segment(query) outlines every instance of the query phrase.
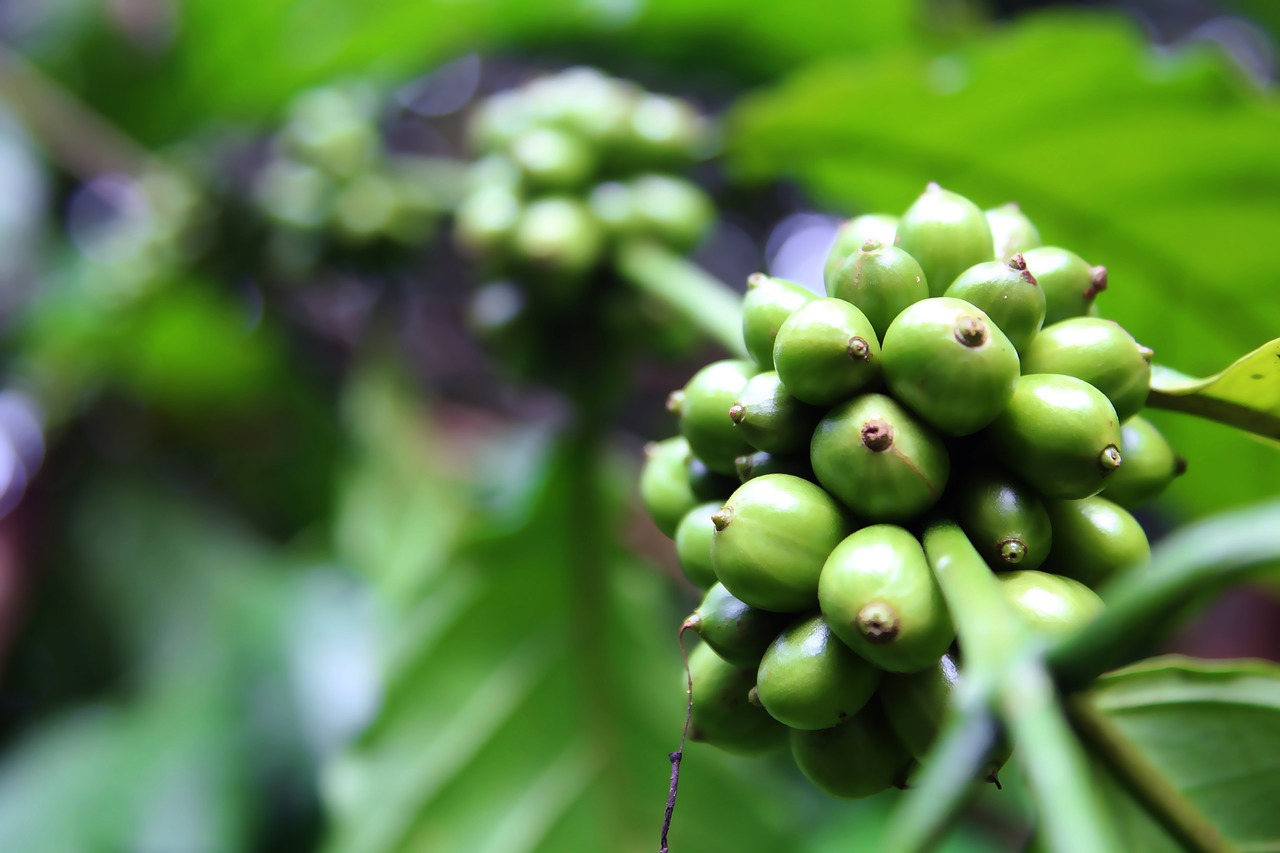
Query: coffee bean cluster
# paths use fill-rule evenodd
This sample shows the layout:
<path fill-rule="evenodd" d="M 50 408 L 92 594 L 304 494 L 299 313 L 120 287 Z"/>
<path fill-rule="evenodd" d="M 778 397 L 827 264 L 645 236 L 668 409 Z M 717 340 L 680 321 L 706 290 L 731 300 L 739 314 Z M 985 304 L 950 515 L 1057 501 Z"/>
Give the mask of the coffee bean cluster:
<path fill-rule="evenodd" d="M 925 520 L 948 516 L 958 523 L 997 576 L 1014 611 L 1043 633 L 1072 631 L 1102 607 L 1094 586 L 1149 559 L 1149 541 L 1129 510 L 1156 497 L 1183 466 L 1159 431 L 1139 415 L 1148 395 L 1151 355 L 1117 323 L 1096 317 L 1095 298 L 1106 286 L 1106 271 L 1063 248 L 1042 245 L 1037 229 L 1014 205 L 984 211 L 963 197 L 932 184 L 901 217 L 868 214 L 844 223 L 825 268 L 826 298 L 776 277 L 753 276 L 743 303 L 743 335 L 750 358 L 710 363 L 671 396 L 669 407 L 679 418 L 680 436 L 650 445 L 641 483 L 642 498 L 655 523 L 675 541 L 681 567 L 707 597 L 685 624 L 704 640 L 690 656 L 694 701 L 691 737 L 736 753 L 760 753 L 788 741 L 797 764 L 816 786 L 837 797 L 861 797 L 903 782 L 937 735 L 956 679 L 958 654 L 952 621 L 918 537 Z"/>

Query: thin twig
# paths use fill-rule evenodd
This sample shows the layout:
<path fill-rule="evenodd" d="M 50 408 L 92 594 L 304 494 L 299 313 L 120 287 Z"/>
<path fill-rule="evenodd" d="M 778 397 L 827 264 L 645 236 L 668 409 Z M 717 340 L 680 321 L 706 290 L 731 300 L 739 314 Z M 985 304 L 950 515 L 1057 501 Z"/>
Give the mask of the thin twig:
<path fill-rule="evenodd" d="M 687 700 L 686 715 L 679 748 L 668 756 L 672 766 L 668 795 L 662 827 L 659 853 L 669 853 L 668 835 L 677 796 L 680 768 L 690 726 L 693 703 L 693 691 L 691 671 L 689 667 L 687 651 L 683 639 L 684 632 L 691 626 L 688 621 L 681 625 L 678 634 L 678 641 L 682 656 L 687 680 Z"/>

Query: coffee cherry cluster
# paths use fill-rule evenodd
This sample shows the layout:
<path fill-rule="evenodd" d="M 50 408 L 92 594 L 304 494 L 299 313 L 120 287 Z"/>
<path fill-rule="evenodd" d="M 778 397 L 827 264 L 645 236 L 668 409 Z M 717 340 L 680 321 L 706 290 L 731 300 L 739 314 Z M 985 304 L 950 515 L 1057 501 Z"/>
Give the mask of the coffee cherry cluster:
<path fill-rule="evenodd" d="M 1102 603 L 1092 588 L 1116 572 L 1148 560 L 1149 542 L 1128 509 L 1156 497 L 1182 468 L 1160 432 L 1138 414 L 1147 399 L 1151 355 L 1118 324 L 1095 317 L 1094 299 L 1106 284 L 1106 273 L 1063 248 L 1041 246 L 1036 227 L 1013 205 L 985 212 L 959 195 L 932 184 L 902 216 L 866 215 L 844 224 L 825 269 L 825 299 L 791 282 L 755 275 L 743 303 L 743 333 L 750 360 L 725 360 L 703 367 L 670 401 L 681 435 L 649 446 L 641 497 L 657 525 L 675 541 L 681 567 L 707 597 L 685 624 L 704 640 L 690 657 L 694 701 L 691 737 L 747 755 L 771 749 L 788 739 L 796 762 L 815 785 L 834 796 L 861 797 L 902 782 L 928 749 L 948 708 L 958 658 L 952 621 L 917 535 L 927 518 L 951 517 L 997 575 L 1014 611 L 1043 633 L 1070 631 L 1095 616 Z"/>
<path fill-rule="evenodd" d="M 714 206 L 698 185 L 675 175 L 705 155 L 709 144 L 708 122 L 686 101 L 652 93 L 589 68 L 572 68 L 490 96 L 473 114 L 468 134 L 477 158 L 470 171 L 468 189 L 456 213 L 455 236 L 462 249 L 476 258 L 492 283 L 477 295 L 477 325 L 484 331 L 493 324 L 491 306 L 516 306 L 543 338 L 556 319 L 584 310 L 584 300 L 599 299 L 597 284 L 608 284 L 616 250 L 629 241 L 646 239 L 684 253 L 698 242 L 714 220 Z M 627 300 L 616 300 L 609 310 L 633 318 L 645 315 Z"/>
<path fill-rule="evenodd" d="M 286 123 L 273 141 L 272 157 L 255 178 L 254 197 L 258 207 L 276 227 L 271 248 L 279 264 L 286 269 L 305 267 L 331 237 L 341 245 L 358 249 L 380 243 L 406 245 L 422 243 L 451 201 L 440 163 L 424 157 L 392 152 L 386 148 L 379 125 L 380 99 L 373 90 L 353 83 L 315 89 L 299 95 L 290 106 Z"/>

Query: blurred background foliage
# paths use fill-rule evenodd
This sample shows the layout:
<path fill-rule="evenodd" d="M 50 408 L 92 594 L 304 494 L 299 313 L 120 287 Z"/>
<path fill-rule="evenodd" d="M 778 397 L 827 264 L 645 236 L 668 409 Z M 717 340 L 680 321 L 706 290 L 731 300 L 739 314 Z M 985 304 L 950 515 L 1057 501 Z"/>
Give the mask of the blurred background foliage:
<path fill-rule="evenodd" d="M 757 268 L 816 286 L 837 216 L 903 209 L 931 179 L 989 206 L 1017 200 L 1047 238 L 1111 270 L 1101 307 L 1176 370 L 1204 375 L 1274 337 L 1280 326 L 1280 108 L 1273 83 L 1280 18 L 1269 2 L 967 3 L 960 0 L 883 0 L 851 10 L 818 0 L 741 5 L 730 0 L 472 0 L 468 2 L 129 0 L 0 1 L 0 292 L 6 388 L 0 396 L 0 473 L 7 472 L 0 538 L 0 849 L 42 851 L 634 851 L 654 849 L 683 706 L 675 628 L 694 602 L 664 541 L 636 509 L 632 485 L 642 442 L 671 432 L 660 401 L 715 350 L 630 364 L 602 466 L 583 465 L 566 401 L 544 388 L 515 382 L 464 329 L 470 271 L 447 239 L 447 212 L 458 191 L 464 114 L 477 98 L 553 68 L 588 63 L 724 114 L 721 157 L 697 175 L 721 206 L 722 223 L 693 257 L 736 288 Z M 399 184 L 427 188 L 413 239 L 383 241 L 338 225 L 297 229 L 254 208 L 254 186 L 304 90 L 357 81 L 375 94 L 380 161 L 416 170 Z M 892 796 L 839 805 L 810 794 L 784 762 L 751 762 L 692 748 L 672 836 L 675 850 L 836 852 L 872 844 Z M 1144 520 L 1150 532 L 1275 494 L 1280 471 L 1274 448 L 1218 426 L 1156 415 L 1191 467 Z M 1234 631 L 1187 633 L 1175 647 L 1217 655 L 1280 656 L 1270 594 L 1255 591 L 1222 604 Z M 1003 796 L 987 790 L 948 850 L 1018 849 L 1027 821 L 1015 770 Z M 579 571 L 586 547 L 604 555 L 597 574 Z"/>

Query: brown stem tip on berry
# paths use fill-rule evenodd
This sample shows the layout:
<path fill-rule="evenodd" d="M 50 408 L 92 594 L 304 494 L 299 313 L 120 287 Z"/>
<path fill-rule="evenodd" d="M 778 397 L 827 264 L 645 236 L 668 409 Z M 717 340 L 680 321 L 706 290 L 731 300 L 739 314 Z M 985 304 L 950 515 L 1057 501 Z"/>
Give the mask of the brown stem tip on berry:
<path fill-rule="evenodd" d="M 1017 538 L 1012 537 L 1002 541 L 999 545 L 999 553 L 1000 557 L 1004 562 L 1012 564 L 1020 563 L 1026 555 L 1027 549 L 1025 542 Z"/>
<path fill-rule="evenodd" d="M 866 361 L 869 357 L 870 348 L 866 340 L 861 337 L 855 336 L 850 338 L 847 345 L 847 353 L 850 358 L 856 361 Z"/>
<path fill-rule="evenodd" d="M 873 644 L 885 644 L 893 641 L 899 633 L 900 627 L 899 616 L 894 608 L 884 602 L 874 601 L 863 606 L 859 611 L 856 618 L 857 629 L 862 636 Z"/>
<path fill-rule="evenodd" d="M 1154 354 L 1154 350 L 1145 346 L 1139 345 L 1138 349 L 1141 356 L 1145 363 L 1149 365 L 1153 362 Z"/>
<path fill-rule="evenodd" d="M 872 238 L 865 241 L 861 248 L 861 252 L 873 252 L 881 249 L 885 246 L 881 241 Z"/>
<path fill-rule="evenodd" d="M 882 452 L 889 449 L 892 445 L 894 436 L 892 426 L 887 422 L 881 419 L 874 419 L 864 424 L 860 434 L 861 440 L 865 447 L 874 452 Z"/>
<path fill-rule="evenodd" d="M 1098 457 L 1098 464 L 1105 474 L 1112 472 L 1120 467 L 1122 461 L 1119 449 L 1114 445 L 1107 445 L 1100 453 Z"/>
<path fill-rule="evenodd" d="M 746 407 L 739 403 L 735 403 L 729 410 L 729 416 L 732 422 L 736 425 L 741 424 L 745 418 L 746 414 Z"/>
<path fill-rule="evenodd" d="M 729 506 L 725 506 L 711 515 L 711 520 L 716 531 L 723 531 L 730 523 L 732 519 L 732 510 Z"/>
<path fill-rule="evenodd" d="M 1085 300 L 1091 300 L 1095 298 L 1097 294 L 1107 289 L 1107 270 L 1105 266 L 1100 265 L 1091 267 L 1091 283 L 1084 293 Z"/>
<path fill-rule="evenodd" d="M 748 289 L 753 289 L 765 283 L 769 279 L 764 273 L 757 272 L 748 276 L 747 281 L 747 285 Z"/>
<path fill-rule="evenodd" d="M 988 340 L 988 328 L 981 318 L 973 316 L 964 316 L 957 319 L 954 328 L 954 337 L 965 346 L 973 348 L 983 345 Z"/>
<path fill-rule="evenodd" d="M 666 408 L 669 412 L 676 413 L 680 413 L 682 409 L 685 397 L 685 393 L 681 390 L 671 392 L 666 401 Z"/>

